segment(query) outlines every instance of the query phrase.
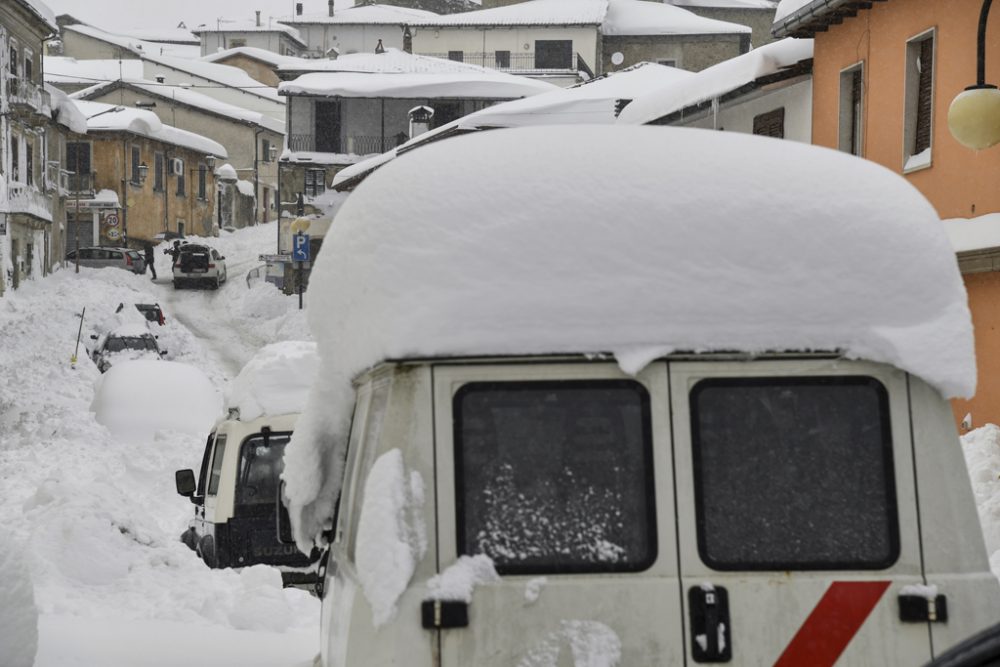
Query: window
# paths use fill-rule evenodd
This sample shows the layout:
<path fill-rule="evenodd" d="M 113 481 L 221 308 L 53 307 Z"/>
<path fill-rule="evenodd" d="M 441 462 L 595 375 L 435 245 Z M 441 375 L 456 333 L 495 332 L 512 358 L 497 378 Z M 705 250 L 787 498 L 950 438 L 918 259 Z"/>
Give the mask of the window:
<path fill-rule="evenodd" d="M 228 48 L 232 49 L 233 48 L 247 47 L 247 40 L 244 38 L 237 38 L 235 39 L 230 39 L 228 43 L 229 44 Z"/>
<path fill-rule="evenodd" d="M 25 178 L 24 182 L 28 185 L 34 185 L 34 147 L 32 141 L 25 141 Z"/>
<path fill-rule="evenodd" d="M 573 65 L 572 40 L 535 40 L 535 69 L 572 69 Z"/>
<path fill-rule="evenodd" d="M 305 174 L 305 194 L 308 196 L 318 196 L 325 192 L 325 169 L 306 169 Z"/>
<path fill-rule="evenodd" d="M 783 107 L 763 114 L 755 116 L 753 120 L 753 134 L 778 138 L 784 138 L 784 126 L 785 110 Z"/>
<path fill-rule="evenodd" d="M 33 75 L 33 59 L 34 55 L 32 51 L 26 48 L 24 51 L 23 62 L 23 69 L 24 79 L 27 81 L 32 81 Z"/>
<path fill-rule="evenodd" d="M 657 554 L 649 395 L 636 381 L 587 381 L 469 383 L 460 388 L 453 401 L 456 480 L 457 544 L 460 555 L 484 553 L 492 558 L 500 574 L 637 571 L 650 567 Z"/>
<path fill-rule="evenodd" d="M 222 434 L 217 437 L 207 491 L 207 495 L 213 496 L 217 494 L 219 485 L 220 484 L 222 464 L 225 452 L 227 436 Z"/>
<path fill-rule="evenodd" d="M 704 563 L 717 570 L 788 570 L 883 569 L 895 562 L 900 552 L 887 392 L 882 384 L 870 377 L 842 377 L 708 379 L 695 384 L 690 396 L 698 549 Z"/>
<path fill-rule="evenodd" d="M 180 159 L 175 159 L 177 164 L 179 167 L 177 175 L 177 182 L 176 193 L 179 197 L 185 195 L 185 168 L 184 161 Z"/>
<path fill-rule="evenodd" d="M 839 150 L 859 156 L 863 156 L 863 121 L 864 113 L 863 100 L 864 76 L 862 63 L 841 72 L 840 83 L 839 142 Z"/>
<path fill-rule="evenodd" d="M 211 459 L 212 445 L 216 435 L 213 430 L 209 436 L 206 443 L 198 479 L 197 488 L 195 495 L 202 498 L 205 494 L 205 489 L 207 481 L 210 459 Z"/>
<path fill-rule="evenodd" d="M 266 139 L 262 139 L 261 154 L 261 161 L 266 162 L 271 162 L 270 155 L 271 145 L 270 141 Z"/>
<path fill-rule="evenodd" d="M 656 63 L 660 65 L 672 67 L 677 67 L 677 59 L 656 59 Z"/>
<path fill-rule="evenodd" d="M 154 181 L 153 186 L 155 191 L 160 191 L 164 190 L 164 153 L 154 153 Z"/>
<path fill-rule="evenodd" d="M 263 509 L 265 514 L 273 512 L 281 472 L 283 471 L 283 457 L 286 445 L 292 436 L 289 432 L 279 434 L 270 434 L 266 441 L 262 435 L 256 435 L 249 438 L 242 444 L 236 497 L 237 513 L 242 514 L 241 510 Z"/>
<path fill-rule="evenodd" d="M 206 189 L 207 170 L 205 165 L 199 165 L 198 170 L 198 198 L 202 200 L 206 199 Z"/>
<path fill-rule="evenodd" d="M 509 69 L 511 66 L 511 52 L 508 50 L 495 51 L 495 66 L 499 69 Z"/>
<path fill-rule="evenodd" d="M 9 50 L 9 71 L 12 77 L 16 79 L 18 76 L 18 67 L 19 59 L 18 50 L 15 42 L 11 42 Z"/>
<path fill-rule="evenodd" d="M 130 171 L 131 172 L 130 181 L 132 184 L 138 186 L 140 183 L 140 170 L 139 170 L 141 155 L 140 147 L 133 145 L 131 148 Z"/>
<path fill-rule="evenodd" d="M 934 30 L 908 41 L 906 49 L 904 143 L 904 171 L 930 166 L 931 151 L 934 68 Z"/>
<path fill-rule="evenodd" d="M 452 61 L 464 62 L 464 52 L 460 50 L 452 50 L 448 52 L 448 59 Z"/>
<path fill-rule="evenodd" d="M 17 135 L 11 134 L 10 139 L 11 165 L 13 182 L 20 182 L 20 176 L 19 149 L 20 139 Z"/>

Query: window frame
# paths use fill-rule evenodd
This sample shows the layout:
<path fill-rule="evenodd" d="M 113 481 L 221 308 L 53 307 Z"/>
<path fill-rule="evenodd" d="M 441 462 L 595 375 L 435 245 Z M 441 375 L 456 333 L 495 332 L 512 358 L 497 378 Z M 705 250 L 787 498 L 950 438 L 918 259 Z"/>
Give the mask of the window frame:
<path fill-rule="evenodd" d="M 936 89 L 937 41 L 936 27 L 931 27 L 907 39 L 904 48 L 904 91 L 903 142 L 902 173 L 909 173 L 932 167 L 935 113 L 934 104 Z M 922 105 L 921 94 L 923 73 L 917 70 L 922 57 L 921 48 L 927 41 L 931 43 L 929 82 L 929 99 L 925 101 L 927 118 L 922 119 Z M 926 120 L 927 142 L 926 147 L 918 150 L 920 120 Z M 927 151 L 926 159 L 910 160 L 925 151 Z"/>
<path fill-rule="evenodd" d="M 213 497 L 217 496 L 223 475 L 222 466 L 225 457 L 228 434 L 224 433 L 216 434 L 215 441 L 213 447 L 212 461 L 210 467 L 205 492 L 205 497 Z"/>
<path fill-rule="evenodd" d="M 198 171 L 197 198 L 202 201 L 207 201 L 207 166 L 199 163 Z"/>
<path fill-rule="evenodd" d="M 866 100 L 865 90 L 866 86 L 865 82 L 866 70 L 865 61 L 861 60 L 841 70 L 839 81 L 840 85 L 838 119 L 839 123 L 838 136 L 838 146 L 839 150 L 864 158 L 866 136 L 865 132 Z M 855 109 L 854 86 L 855 72 L 860 73 L 860 93 L 856 101 L 857 109 Z"/>
<path fill-rule="evenodd" d="M 785 138 L 785 128 L 786 108 L 782 105 L 781 107 L 755 115 L 752 122 L 752 133 L 755 135 L 783 139 Z M 780 129 L 778 134 L 773 133 L 772 128 L 776 123 Z"/>
<path fill-rule="evenodd" d="M 252 508 L 258 508 L 262 506 L 267 506 L 269 512 L 273 510 L 274 504 L 274 497 L 262 503 L 244 503 L 241 495 L 249 470 L 247 463 L 247 453 L 251 445 L 256 441 L 263 445 L 263 433 L 259 432 L 248 435 L 240 444 L 237 465 L 237 471 L 233 493 L 234 515 L 253 514 Z M 286 449 L 292 435 L 292 431 L 273 431 L 268 435 L 268 439 L 277 438 L 285 439 L 284 445 Z M 277 486 L 280 487 L 280 477 L 277 482 Z"/>
<path fill-rule="evenodd" d="M 177 175 L 176 182 L 176 190 L 175 194 L 182 197 L 186 196 L 186 162 L 181 158 L 173 158 L 178 160 L 181 166 L 180 171 Z"/>
<path fill-rule="evenodd" d="M 154 162 L 153 173 L 154 177 L 153 182 L 153 190 L 156 192 L 160 192 L 165 190 L 165 164 L 166 166 L 165 155 L 163 152 L 154 152 Z"/>
<path fill-rule="evenodd" d="M 130 177 L 129 181 L 132 186 L 140 187 L 140 172 L 139 167 L 141 163 L 141 146 L 137 144 L 130 144 Z"/>
<path fill-rule="evenodd" d="M 902 539 L 900 531 L 900 509 L 896 476 L 891 406 L 887 387 L 879 378 L 869 375 L 828 375 L 803 375 L 716 376 L 699 379 L 688 390 L 688 419 L 690 430 L 690 452 L 692 468 L 693 510 L 698 555 L 702 563 L 714 570 L 723 572 L 764 571 L 808 572 L 857 570 L 862 571 L 879 571 L 891 568 L 898 562 L 902 554 Z M 700 423 L 698 417 L 698 394 L 706 389 L 721 386 L 776 386 L 796 385 L 801 386 L 866 385 L 875 388 L 879 407 L 882 461 L 884 473 L 883 479 L 886 501 L 886 516 L 889 531 L 888 535 L 889 555 L 885 560 L 861 563 L 857 562 L 835 561 L 785 562 L 781 561 L 735 562 L 722 562 L 707 554 L 701 451 L 699 444 Z"/>

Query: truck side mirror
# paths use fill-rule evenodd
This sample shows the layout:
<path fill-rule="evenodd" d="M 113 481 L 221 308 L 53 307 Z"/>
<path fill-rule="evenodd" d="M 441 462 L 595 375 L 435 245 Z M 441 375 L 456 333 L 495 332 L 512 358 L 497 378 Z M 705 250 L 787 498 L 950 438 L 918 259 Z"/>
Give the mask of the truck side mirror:
<path fill-rule="evenodd" d="M 276 518 L 276 530 L 278 541 L 283 544 L 293 544 L 294 540 L 292 536 L 291 525 L 289 513 L 282 500 L 284 495 L 285 482 L 281 481 L 275 498 Z"/>
<path fill-rule="evenodd" d="M 98 335 L 94 334 L 93 334 L 89 337 L 93 340 L 97 340 L 98 339 Z"/>
<path fill-rule="evenodd" d="M 179 495 L 193 499 L 196 488 L 196 479 L 194 473 L 191 469 L 184 469 L 175 472 L 175 483 L 177 492 Z"/>

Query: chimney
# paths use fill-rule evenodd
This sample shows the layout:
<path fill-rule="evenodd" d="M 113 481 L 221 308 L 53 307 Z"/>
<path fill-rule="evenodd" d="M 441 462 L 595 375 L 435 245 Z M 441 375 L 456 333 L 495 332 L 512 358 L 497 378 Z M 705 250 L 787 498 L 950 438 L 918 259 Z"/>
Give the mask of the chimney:
<path fill-rule="evenodd" d="M 382 54 L 386 51 L 384 47 L 381 39 L 378 39 L 378 41 L 374 50 L 374 53 L 378 54 Z"/>
<path fill-rule="evenodd" d="M 404 26 L 403 35 L 403 51 L 407 53 L 412 53 L 412 33 L 409 26 Z"/>
<path fill-rule="evenodd" d="M 328 15 L 331 17 L 335 16 L 334 15 L 334 0 L 328 0 Z"/>
<path fill-rule="evenodd" d="M 164 76 L 156 76 L 155 79 L 157 83 L 162 84 L 166 81 Z"/>
<path fill-rule="evenodd" d="M 297 16 L 301 16 L 303 12 L 303 4 L 302 2 L 298 2 L 295 6 Z"/>
<path fill-rule="evenodd" d="M 261 27 L 261 10 L 257 10 L 255 11 L 256 17 L 256 27 Z"/>

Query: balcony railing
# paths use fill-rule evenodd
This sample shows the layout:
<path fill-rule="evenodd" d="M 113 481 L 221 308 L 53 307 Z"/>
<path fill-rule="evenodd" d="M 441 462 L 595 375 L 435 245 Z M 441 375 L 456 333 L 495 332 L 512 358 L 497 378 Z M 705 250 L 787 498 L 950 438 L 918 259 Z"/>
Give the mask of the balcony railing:
<path fill-rule="evenodd" d="M 424 53 L 420 55 L 456 61 L 506 72 L 536 72 L 540 73 L 585 71 L 593 77 L 593 73 L 577 52 L 573 53 L 567 58 L 562 58 L 545 55 L 540 57 L 534 52 L 493 51 L 495 52 L 462 52 L 440 53 Z"/>
<path fill-rule="evenodd" d="M 52 199 L 40 191 L 33 185 L 13 183 L 8 186 L 8 196 L 11 213 L 26 213 L 47 220 L 52 221 Z"/>
<path fill-rule="evenodd" d="M 379 135 L 352 135 L 347 137 L 342 150 L 324 152 L 341 152 L 358 155 L 378 154 L 392 149 L 409 139 L 405 133 L 401 132 L 394 135 L 387 135 L 383 137 Z M 293 134 L 288 135 L 289 149 L 294 152 L 311 152 L 316 151 L 315 134 Z"/>
<path fill-rule="evenodd" d="M 293 152 L 309 152 L 314 151 L 315 141 L 315 135 L 311 134 L 297 134 L 293 133 L 288 135 L 288 148 Z"/>
<path fill-rule="evenodd" d="M 39 111 L 43 106 L 44 97 L 42 87 L 29 80 L 8 76 L 7 81 L 7 92 L 10 105 L 15 106 L 26 106 Z"/>
<path fill-rule="evenodd" d="M 96 173 L 85 173 L 77 174 L 64 170 L 61 174 L 62 180 L 61 189 L 67 193 L 73 194 L 78 192 L 82 194 L 92 194 L 95 190 L 94 186 Z"/>

